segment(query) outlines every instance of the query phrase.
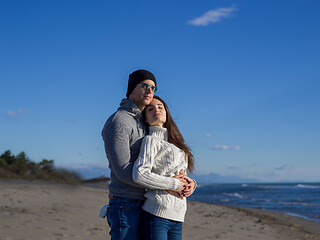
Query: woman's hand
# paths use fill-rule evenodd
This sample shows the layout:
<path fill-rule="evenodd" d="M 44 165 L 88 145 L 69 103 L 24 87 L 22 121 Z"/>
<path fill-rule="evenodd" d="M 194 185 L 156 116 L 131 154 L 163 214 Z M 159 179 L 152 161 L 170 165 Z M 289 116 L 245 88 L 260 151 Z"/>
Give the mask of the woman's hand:
<path fill-rule="evenodd" d="M 194 191 L 196 187 L 196 183 L 195 180 L 192 179 L 187 176 L 187 174 L 186 174 L 182 171 L 180 171 L 178 176 L 184 179 L 186 182 L 184 190 L 182 192 L 182 196 L 187 197 L 189 197 Z"/>
<path fill-rule="evenodd" d="M 178 191 L 168 190 L 166 191 L 169 193 L 181 199 L 183 199 L 183 197 L 188 197 L 194 192 L 196 185 L 195 181 L 187 176 L 182 170 L 181 170 L 178 175 L 172 177 L 180 180 L 180 186 Z"/>
<path fill-rule="evenodd" d="M 191 181 L 187 186 L 189 187 L 186 187 L 183 191 L 183 195 L 184 197 L 188 197 L 193 194 L 194 190 L 195 190 L 196 184 L 194 180 L 192 178 Z"/>
<path fill-rule="evenodd" d="M 187 179 L 186 181 L 183 177 L 183 174 L 180 174 L 172 177 L 175 178 L 179 180 L 180 181 L 180 185 L 178 190 L 176 191 L 170 190 L 166 190 L 168 193 L 179 198 L 179 199 L 183 199 L 184 190 L 186 185 L 188 184 Z"/>

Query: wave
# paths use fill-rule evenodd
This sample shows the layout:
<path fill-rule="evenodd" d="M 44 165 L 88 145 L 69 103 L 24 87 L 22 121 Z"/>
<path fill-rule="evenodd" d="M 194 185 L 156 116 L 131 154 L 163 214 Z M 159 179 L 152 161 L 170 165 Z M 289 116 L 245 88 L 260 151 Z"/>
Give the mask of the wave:
<path fill-rule="evenodd" d="M 320 189 L 320 185 L 312 185 L 302 184 L 298 184 L 296 185 L 255 185 L 255 187 L 265 189 L 284 189 L 301 188 L 316 189 Z M 249 187 L 247 186 L 242 186 L 245 187 Z"/>
<path fill-rule="evenodd" d="M 310 207 L 320 207 L 320 204 L 316 204 L 301 202 L 291 202 L 279 201 L 278 203 L 282 205 L 296 205 Z"/>
<path fill-rule="evenodd" d="M 307 220 L 312 221 L 320 222 L 320 220 L 315 218 L 311 218 L 300 214 L 288 212 L 285 212 L 285 214 L 296 217 L 302 218 Z"/>
<path fill-rule="evenodd" d="M 202 188 L 208 186 L 208 184 L 199 184 L 197 183 L 196 187 L 198 188 Z"/>
<path fill-rule="evenodd" d="M 319 189 L 320 187 L 319 185 L 310 185 L 298 184 L 294 187 L 301 188 L 315 189 Z"/>
<path fill-rule="evenodd" d="M 282 189 L 291 188 L 294 186 L 286 185 L 258 185 L 259 188 L 266 189 Z"/>
<path fill-rule="evenodd" d="M 242 199 L 242 198 L 246 198 L 247 197 L 238 193 L 224 193 L 222 194 L 228 196 L 232 197 L 236 197 Z"/>

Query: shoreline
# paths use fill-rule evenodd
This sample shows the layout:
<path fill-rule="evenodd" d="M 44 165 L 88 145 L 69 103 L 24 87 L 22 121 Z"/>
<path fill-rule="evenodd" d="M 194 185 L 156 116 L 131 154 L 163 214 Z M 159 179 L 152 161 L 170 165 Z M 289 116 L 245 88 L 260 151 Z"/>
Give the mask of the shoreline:
<path fill-rule="evenodd" d="M 194 201 L 188 201 L 188 203 L 201 204 L 206 204 L 215 206 L 219 208 L 223 208 L 230 209 L 234 210 L 238 212 L 242 212 L 248 215 L 254 216 L 257 217 L 262 217 L 271 221 L 278 221 L 285 225 L 290 226 L 295 226 L 299 225 L 303 231 L 307 231 L 306 232 L 315 234 L 320 236 L 320 222 L 315 221 L 303 218 L 304 217 L 290 215 L 284 212 L 280 212 L 267 210 L 257 209 L 252 208 L 238 207 L 223 205 L 218 205 L 220 204 L 202 202 Z"/>
<path fill-rule="evenodd" d="M 282 222 L 282 223 L 291 227 L 294 227 L 298 225 L 304 231 L 315 234 L 320 236 L 320 222 L 310 220 L 297 216 L 293 216 L 288 214 L 284 212 L 280 212 L 265 210 L 256 209 L 250 208 L 237 207 L 227 206 L 233 209 L 235 209 L 239 211 L 248 212 L 253 215 L 258 216 L 262 215 L 267 218 L 270 216 L 271 220 L 276 220 Z"/>
<path fill-rule="evenodd" d="M 193 235 L 194 239 L 198 236 L 187 230 L 185 224 L 188 228 L 193 227 L 193 216 L 198 215 L 195 219 L 198 225 L 207 225 L 209 226 L 205 229 L 214 233 L 218 229 L 216 235 L 212 238 L 231 239 L 238 239 L 239 235 L 245 235 L 245 233 L 242 234 L 238 232 L 251 232 L 245 239 L 260 239 L 258 240 L 277 239 L 287 240 L 296 239 L 320 239 L 320 223 L 294 216 L 290 216 L 284 213 L 278 212 L 261 210 L 248 208 L 218 205 L 216 204 L 192 201 L 188 201 L 188 208 L 191 204 L 193 208 L 187 213 L 186 220 L 184 224 L 184 229 L 188 235 Z M 228 231 L 237 233 L 235 235 L 227 234 Z M 202 238 L 206 240 L 211 238 Z M 195 213 L 200 213 L 201 216 Z M 216 223 L 220 223 L 217 226 Z M 252 234 L 254 231 L 256 234 Z"/>
<path fill-rule="evenodd" d="M 213 203 L 200 201 L 190 200 L 190 202 L 195 202 L 209 204 L 215 205 L 223 207 L 228 207 L 238 209 L 251 210 L 260 212 L 272 215 L 282 215 L 290 217 L 294 217 L 298 219 L 304 220 L 308 222 L 312 222 L 320 224 L 320 220 L 314 219 L 301 215 L 293 213 L 277 211 L 269 210 L 254 208 L 239 207 L 227 205 Z M 320 234 L 320 231 L 319 232 Z"/>
<path fill-rule="evenodd" d="M 39 181 L 32 181 L 16 179 L 0 179 L 0 218 L 3 222 L 0 226 L 0 239 L 11 240 L 30 239 L 34 240 L 75 239 L 108 239 L 107 234 L 109 230 L 105 220 L 98 217 L 99 209 L 107 203 L 107 183 L 73 185 Z M 242 239 L 251 240 L 255 239 L 264 240 L 320 239 L 320 223 L 278 212 L 260 210 L 218 205 L 207 203 L 188 201 L 188 208 L 185 221 L 183 225 L 183 240 L 200 239 Z"/>

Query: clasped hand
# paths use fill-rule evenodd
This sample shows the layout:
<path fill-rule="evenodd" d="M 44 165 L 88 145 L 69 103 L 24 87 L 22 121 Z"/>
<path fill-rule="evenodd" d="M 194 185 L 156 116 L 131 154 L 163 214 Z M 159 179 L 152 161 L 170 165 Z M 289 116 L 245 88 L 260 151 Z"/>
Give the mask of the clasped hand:
<path fill-rule="evenodd" d="M 178 175 L 172 177 L 178 179 L 180 182 L 180 186 L 178 190 L 179 191 L 167 190 L 167 192 L 181 199 L 183 199 L 183 197 L 189 197 L 193 192 L 195 188 L 195 182 L 190 178 L 182 171 L 180 171 Z"/>

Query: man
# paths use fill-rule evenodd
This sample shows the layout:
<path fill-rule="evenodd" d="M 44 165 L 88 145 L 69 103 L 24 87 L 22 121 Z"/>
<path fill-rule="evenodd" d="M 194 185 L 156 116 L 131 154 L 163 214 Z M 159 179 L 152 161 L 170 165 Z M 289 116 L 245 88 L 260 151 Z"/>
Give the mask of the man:
<path fill-rule="evenodd" d="M 137 70 L 129 75 L 128 86 L 126 98 L 121 101 L 120 106 L 116 112 L 110 116 L 105 125 L 102 132 L 102 136 L 104 141 L 106 154 L 109 161 L 109 167 L 111 170 L 111 181 L 109 185 L 109 204 L 107 208 L 107 221 L 111 229 L 110 234 L 112 240 L 135 240 L 139 239 L 139 230 L 141 209 L 144 199 L 144 188 L 136 184 L 132 179 L 132 167 L 139 154 L 141 142 L 147 131 L 147 127 L 142 117 L 141 113 L 145 107 L 151 103 L 153 96 L 157 89 L 157 82 L 155 76 L 150 72 L 146 70 Z"/>

